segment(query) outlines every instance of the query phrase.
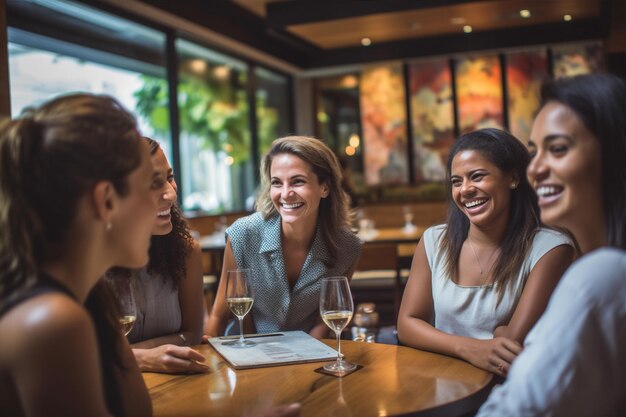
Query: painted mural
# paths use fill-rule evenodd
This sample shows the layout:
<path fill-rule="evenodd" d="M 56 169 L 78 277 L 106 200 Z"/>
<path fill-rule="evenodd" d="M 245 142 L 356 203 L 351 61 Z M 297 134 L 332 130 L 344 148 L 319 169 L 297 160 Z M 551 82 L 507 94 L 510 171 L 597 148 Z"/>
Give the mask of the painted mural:
<path fill-rule="evenodd" d="M 456 78 L 457 109 L 459 125 L 459 131 L 463 133 L 482 128 L 490 127 L 503 128 L 502 78 L 499 59 L 497 55 L 492 56 L 470 57 L 457 60 L 455 68 Z"/>
<path fill-rule="evenodd" d="M 428 61 L 416 62 L 409 64 L 409 85 L 413 144 L 414 178 L 416 182 L 429 181 L 441 181 L 445 179 L 445 165 L 449 151 L 454 141 L 454 111 L 452 91 L 452 79 L 448 59 L 443 59 Z"/>
<path fill-rule="evenodd" d="M 603 52 L 601 43 L 593 43 L 591 44 L 580 44 L 564 45 L 553 48 L 553 69 L 555 78 L 569 77 L 577 75 L 586 74 L 596 72 L 603 68 Z"/>
<path fill-rule="evenodd" d="M 409 178 L 408 169 L 408 143 L 406 129 L 406 113 L 404 81 L 402 65 L 400 63 L 393 65 L 378 66 L 366 68 L 362 73 L 360 89 L 360 99 L 365 177 L 365 184 L 370 185 L 399 184 L 407 183 Z"/>
<path fill-rule="evenodd" d="M 540 90 L 542 82 L 548 78 L 547 52 L 543 50 L 511 53 L 506 55 L 506 73 L 508 114 L 509 128 L 510 132 L 524 143 L 528 141 L 533 120 L 540 106 Z"/>

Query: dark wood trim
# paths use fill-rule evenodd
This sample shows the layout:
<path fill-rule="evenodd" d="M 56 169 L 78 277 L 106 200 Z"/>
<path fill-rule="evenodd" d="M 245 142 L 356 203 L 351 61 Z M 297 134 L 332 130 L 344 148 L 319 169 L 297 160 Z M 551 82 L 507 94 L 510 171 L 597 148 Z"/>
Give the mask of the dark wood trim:
<path fill-rule="evenodd" d="M 169 30 L 166 34 L 166 66 L 168 85 L 168 97 L 170 121 L 170 133 L 172 149 L 172 166 L 176 182 L 178 186 L 178 196 L 180 208 L 182 206 L 182 197 L 184 194 L 184 187 L 181 174 L 180 147 L 180 115 L 178 103 L 178 84 L 179 80 L 178 69 L 178 57 L 175 44 L 176 40 L 175 33 Z"/>
<path fill-rule="evenodd" d="M 8 62 L 8 36 L 7 31 L 8 29 L 6 17 L 6 0 L 0 0 L 0 119 L 11 116 L 10 101 L 9 67 Z"/>
<path fill-rule="evenodd" d="M 406 118 L 406 129 L 408 153 L 408 170 L 409 180 L 408 184 L 415 185 L 415 178 L 414 144 L 412 120 L 412 115 L 410 79 L 410 64 L 406 62 L 402 64 L 404 79 L 405 100 Z"/>
<path fill-rule="evenodd" d="M 143 0 L 143 2 L 169 13 L 219 33 L 261 51 L 298 66 L 311 63 L 312 58 L 322 50 L 282 30 L 272 32 L 268 31 L 263 19 L 247 9 L 229 0 L 193 1 Z"/>
<path fill-rule="evenodd" d="M 544 45 L 554 43 L 580 41 L 603 38 L 606 29 L 602 27 L 602 23 L 600 19 L 585 20 L 533 26 L 529 27 L 455 35 L 373 44 L 367 47 L 352 47 L 330 50 L 318 56 L 314 63 L 315 68 L 390 60 L 403 59 L 478 51 L 523 46 Z"/>
<path fill-rule="evenodd" d="M 509 110 L 508 95 L 507 66 L 507 62 L 505 54 L 499 54 L 498 58 L 501 71 L 501 80 L 502 102 L 502 116 L 503 126 L 506 130 L 510 131 Z"/>
<path fill-rule="evenodd" d="M 318 0 L 314 1 L 284 1 L 267 3 L 266 8 L 267 27 L 279 30 L 291 25 L 322 22 L 327 21 L 383 13 L 387 13 L 436 7 L 450 6 L 473 2 L 476 0 L 390 0 L 378 1 L 330 0 Z M 496 1 L 494 0 L 482 0 L 486 1 Z"/>

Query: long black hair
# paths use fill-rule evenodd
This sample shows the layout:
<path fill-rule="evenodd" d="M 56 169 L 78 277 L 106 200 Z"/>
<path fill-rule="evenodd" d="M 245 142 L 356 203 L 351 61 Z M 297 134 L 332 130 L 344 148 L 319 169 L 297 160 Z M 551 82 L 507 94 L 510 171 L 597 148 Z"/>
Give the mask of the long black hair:
<path fill-rule="evenodd" d="M 556 80 L 544 84 L 541 92 L 542 106 L 551 101 L 559 102 L 571 109 L 600 143 L 602 159 L 602 192 L 608 235 L 608 245 L 626 249 L 626 83 L 618 77 L 608 74 L 599 73 Z"/>
<path fill-rule="evenodd" d="M 476 151 L 506 174 L 514 174 L 518 181 L 517 187 L 511 190 L 511 195 L 509 219 L 503 238 L 499 245 L 501 251 L 494 270 L 494 283 L 498 291 L 498 303 L 502 298 L 505 287 L 519 271 L 531 247 L 533 239 L 540 225 L 539 210 L 535 193 L 526 176 L 526 169 L 530 161 L 530 156 L 525 146 L 512 135 L 499 129 L 490 128 L 475 131 L 462 135 L 454 144 L 447 159 L 446 181 L 448 200 L 447 226 L 440 246 L 446 255 L 445 268 L 449 277 L 454 280 L 458 279 L 460 253 L 464 242 L 467 238 L 470 222 L 466 215 L 459 209 L 452 197 L 451 168 L 454 157 L 459 153 L 466 150 Z"/>

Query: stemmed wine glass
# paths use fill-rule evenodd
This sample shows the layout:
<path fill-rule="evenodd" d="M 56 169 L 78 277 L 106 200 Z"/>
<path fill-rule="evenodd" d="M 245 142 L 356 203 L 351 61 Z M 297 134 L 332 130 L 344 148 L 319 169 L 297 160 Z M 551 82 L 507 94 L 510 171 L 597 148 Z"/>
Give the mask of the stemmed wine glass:
<path fill-rule="evenodd" d="M 340 342 L 340 336 L 342 331 L 351 320 L 353 313 L 353 301 L 348 281 L 345 276 L 323 278 L 322 282 L 320 298 L 320 313 L 323 320 L 330 329 L 334 331 L 337 337 L 338 353 L 337 360 L 324 366 L 324 370 L 335 373 L 343 373 L 355 369 L 356 365 L 347 361 L 342 358 Z"/>
<path fill-rule="evenodd" d="M 226 294 L 226 301 L 231 312 L 238 318 L 239 322 L 240 336 L 238 340 L 223 343 L 223 345 L 239 348 L 251 347 L 257 344 L 252 341 L 244 339 L 243 332 L 243 320 L 246 315 L 251 310 L 254 300 L 250 283 L 251 273 L 251 269 L 236 269 L 227 271 Z"/>
<path fill-rule="evenodd" d="M 119 320 L 124 334 L 126 336 L 132 331 L 136 318 L 136 307 L 131 279 L 128 277 L 106 277 L 106 281 L 116 297 L 120 311 L 120 316 Z"/>

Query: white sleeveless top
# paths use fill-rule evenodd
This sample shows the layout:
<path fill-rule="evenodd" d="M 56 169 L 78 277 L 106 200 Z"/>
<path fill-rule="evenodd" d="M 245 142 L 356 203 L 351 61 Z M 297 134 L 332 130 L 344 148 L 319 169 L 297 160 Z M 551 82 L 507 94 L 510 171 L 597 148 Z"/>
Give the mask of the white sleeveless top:
<path fill-rule="evenodd" d="M 554 248 L 561 245 L 572 245 L 571 240 L 565 235 L 553 230 L 542 228 L 535 234 L 529 253 L 514 281 L 508 283 L 500 303 L 496 307 L 498 296 L 497 291 L 493 284 L 478 286 L 461 286 L 452 281 L 446 274 L 444 253 L 440 249 L 440 241 L 445 231 L 446 225 L 437 225 L 426 230 L 422 238 L 431 271 L 432 283 L 432 293 L 434 304 L 434 327 L 446 333 L 479 339 L 491 339 L 497 326 L 508 324 L 517 305 L 528 276 L 530 272 L 542 256 Z"/>

